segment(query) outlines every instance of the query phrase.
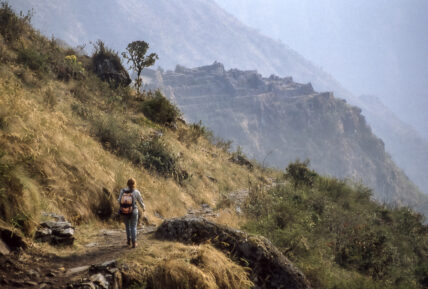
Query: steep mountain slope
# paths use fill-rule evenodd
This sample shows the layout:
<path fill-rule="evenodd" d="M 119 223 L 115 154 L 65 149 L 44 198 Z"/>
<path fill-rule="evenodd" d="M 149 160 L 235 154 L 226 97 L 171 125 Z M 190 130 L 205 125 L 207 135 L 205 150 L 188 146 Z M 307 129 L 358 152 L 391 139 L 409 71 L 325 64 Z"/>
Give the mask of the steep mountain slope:
<path fill-rule="evenodd" d="M 366 185 L 374 189 L 376 198 L 381 201 L 396 204 L 406 204 L 416 208 L 425 200 L 418 190 L 405 175 L 394 163 L 385 151 L 384 143 L 373 134 L 359 108 L 348 105 L 345 101 L 335 98 L 332 93 L 316 93 L 310 84 L 295 83 L 291 77 L 281 78 L 274 76 L 265 79 L 255 71 L 225 70 L 223 65 L 217 62 L 212 65 L 190 69 L 178 66 L 175 71 L 168 71 L 164 73 L 157 71 L 146 72 L 145 82 L 150 84 L 152 88 L 161 87 L 179 106 L 189 121 L 196 122 L 200 120 L 214 130 L 215 133 L 242 146 L 246 152 L 263 163 L 268 161 L 281 168 L 298 158 L 303 159 L 309 158 L 317 171 L 341 178 L 350 178 L 356 181 L 361 181 Z M 426 213 L 426 208 L 418 207 Z"/>
<path fill-rule="evenodd" d="M 391 154 L 392 158 L 397 165 L 404 170 L 411 179 L 424 193 L 428 193 L 428 180 L 425 173 L 428 172 L 428 141 L 420 136 L 420 135 L 415 129 L 404 123 L 383 104 L 378 97 L 365 95 L 358 98 L 358 101 L 365 104 L 363 113 L 366 117 L 375 134 L 381 135 L 384 142 L 386 150 Z"/>
<path fill-rule="evenodd" d="M 428 193 L 428 180 L 420 181 L 420 177 L 413 172 L 424 171 L 418 162 L 400 161 L 404 159 L 412 159 L 409 149 L 413 146 L 406 136 L 410 133 L 401 129 L 397 131 L 388 118 L 381 117 L 372 109 L 370 104 L 360 100 L 340 85 L 333 77 L 305 59 L 284 44 L 262 35 L 256 30 L 248 28 L 219 7 L 212 0 L 178 0 L 120 1 L 116 0 L 96 1 L 72 0 L 35 1 L 31 0 L 15 0 L 11 3 L 16 9 L 26 11 L 34 7 L 35 14 L 33 18 L 34 26 L 47 35 L 54 35 L 73 45 L 87 44 L 100 38 L 116 50 L 123 51 L 129 42 L 142 39 L 150 43 L 151 50 L 159 54 L 160 58 L 158 64 L 165 68 L 172 68 L 179 64 L 189 67 L 205 65 L 216 60 L 224 63 L 226 67 L 247 70 L 257 70 L 264 75 L 276 74 L 282 76 L 292 76 L 298 82 L 311 82 L 317 91 L 333 91 L 336 97 L 345 99 L 354 105 L 361 107 L 370 124 L 376 121 L 375 132 L 378 136 L 387 141 L 386 146 L 388 151 L 392 153 L 399 166 L 404 168 L 409 177 L 416 182 L 424 192 Z M 423 159 L 428 159 L 428 148 L 424 146 L 419 148 Z M 373 118 L 369 113 L 374 112 Z"/>
<path fill-rule="evenodd" d="M 382 1 L 303 0 L 298 1 L 257 0 L 214 0 L 248 26 L 260 29 L 261 33 L 274 39 L 281 39 L 307 58 L 321 66 L 331 73 L 346 87 L 356 95 L 365 94 L 372 94 L 377 96 L 402 119 L 416 129 L 424 138 L 428 139 L 428 121 L 425 111 L 428 106 L 426 79 L 428 72 L 428 23 L 424 11 L 428 11 L 428 2 L 421 0 L 415 0 L 410 3 L 399 0 L 388 1 L 388 6 Z"/>
<path fill-rule="evenodd" d="M 262 288 L 309 288 L 308 280 L 314 289 L 397 288 L 424 288 L 428 278 L 426 267 L 428 255 L 428 228 L 422 224 L 423 217 L 407 208 L 389 208 L 372 201 L 370 190 L 361 186 L 353 186 L 334 178 L 322 177 L 302 163 L 294 162 L 284 171 L 263 168 L 245 159 L 242 154 L 226 152 L 227 143 L 214 138 L 202 125 L 187 125 L 178 117 L 176 108 L 158 92 L 137 93 L 129 87 L 116 87 L 117 81 L 113 76 L 126 78 L 117 55 L 101 45 L 92 57 L 76 55 L 76 50 L 60 48 L 55 40 L 49 40 L 33 30 L 28 24 L 28 17 L 14 15 L 7 4 L 0 3 L 0 288 L 148 288 L 159 289 L 180 288 L 229 289 Z M 125 237 L 117 210 L 116 196 L 131 175 L 135 178 L 145 200 L 147 211 L 139 229 L 139 245 L 132 249 L 125 245 Z M 320 98 L 325 96 L 314 93 L 310 85 L 302 85 L 271 77 L 272 88 Z M 225 224 L 269 237 L 271 241 L 261 237 L 218 225 Z M 231 85 L 238 88 L 249 81 L 244 76 Z M 57 247 L 58 237 L 75 243 Z M 287 260 L 292 259 L 308 278 Z M 99 59 L 105 64 L 100 72 Z M 184 215 L 181 219 L 163 220 Z M 151 233 L 162 222 L 155 235 Z"/>

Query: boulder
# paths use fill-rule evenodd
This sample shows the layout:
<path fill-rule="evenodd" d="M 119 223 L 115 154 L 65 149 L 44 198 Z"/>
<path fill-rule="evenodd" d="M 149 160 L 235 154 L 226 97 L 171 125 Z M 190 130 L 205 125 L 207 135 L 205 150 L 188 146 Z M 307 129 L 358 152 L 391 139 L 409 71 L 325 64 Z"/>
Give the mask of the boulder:
<path fill-rule="evenodd" d="M 218 249 L 228 252 L 232 257 L 243 265 L 251 268 L 251 278 L 257 288 L 307 289 L 311 287 L 307 279 L 277 248 L 273 246 L 269 240 L 261 237 L 252 236 L 244 232 L 224 227 L 208 221 L 202 218 L 187 217 L 185 218 L 166 220 L 157 230 L 155 234 L 156 238 L 161 239 L 197 244 L 205 242 L 209 242 Z"/>
<path fill-rule="evenodd" d="M 108 54 L 100 54 L 93 58 L 93 65 L 94 73 L 102 80 L 109 83 L 112 86 L 116 88 L 120 86 L 126 87 L 131 83 L 131 79 L 128 73 L 122 65 L 119 58 L 116 56 Z"/>
<path fill-rule="evenodd" d="M 47 221 L 40 224 L 35 234 L 35 240 L 42 242 L 48 242 L 54 245 L 72 245 L 74 242 L 74 229 L 71 224 L 72 223 L 67 222 L 63 216 L 52 214 L 53 215 L 48 215 L 56 221 Z"/>

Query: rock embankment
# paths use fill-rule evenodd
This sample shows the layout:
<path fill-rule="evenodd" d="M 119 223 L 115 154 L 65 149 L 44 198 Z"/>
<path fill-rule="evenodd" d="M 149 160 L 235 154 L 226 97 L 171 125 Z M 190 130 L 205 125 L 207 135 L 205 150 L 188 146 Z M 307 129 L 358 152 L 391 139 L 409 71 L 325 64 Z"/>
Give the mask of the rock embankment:
<path fill-rule="evenodd" d="M 229 253 L 232 257 L 243 265 L 251 268 L 251 278 L 257 288 L 269 288 L 302 289 L 311 288 L 309 282 L 301 272 L 265 238 L 252 236 L 240 231 L 224 227 L 208 221 L 202 218 L 186 217 L 185 218 L 166 220 L 158 229 L 155 234 L 156 238 L 198 244 L 210 241 L 212 245 L 223 251 Z"/>

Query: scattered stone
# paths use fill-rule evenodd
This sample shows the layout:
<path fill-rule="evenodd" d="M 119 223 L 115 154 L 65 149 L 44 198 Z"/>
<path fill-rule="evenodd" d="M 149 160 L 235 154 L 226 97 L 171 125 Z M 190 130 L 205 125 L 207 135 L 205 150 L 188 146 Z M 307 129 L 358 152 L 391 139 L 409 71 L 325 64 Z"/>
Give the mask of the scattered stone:
<path fill-rule="evenodd" d="M 154 216 L 163 220 L 165 219 L 161 213 L 157 211 L 155 211 L 154 214 Z"/>
<path fill-rule="evenodd" d="M 186 243 L 197 243 L 209 242 L 214 246 L 235 256 L 237 260 L 246 260 L 243 265 L 251 268 L 251 278 L 257 288 L 276 288 L 307 289 L 311 288 L 309 283 L 305 276 L 275 247 L 267 239 L 260 237 L 252 236 L 240 231 L 221 226 L 201 218 L 189 217 L 185 218 L 166 220 L 157 230 L 155 236 L 160 239 L 179 241 Z"/>
<path fill-rule="evenodd" d="M 30 286 L 38 286 L 38 283 L 33 281 L 25 281 L 25 283 L 23 284 Z"/>
<path fill-rule="evenodd" d="M 39 289 L 42 289 L 47 287 L 49 285 L 46 283 L 42 283 L 40 284 L 39 285 Z"/>
<path fill-rule="evenodd" d="M 115 260 L 112 260 L 104 262 L 103 263 L 90 266 L 90 267 L 89 271 L 92 273 L 99 272 L 103 272 L 107 270 L 108 269 L 112 268 L 116 268 L 117 266 L 117 261 Z"/>
<path fill-rule="evenodd" d="M 80 267 L 75 267 L 67 270 L 65 274 L 67 275 L 65 276 L 68 276 L 79 273 L 86 271 L 91 267 L 89 266 L 78 266 Z"/>
<path fill-rule="evenodd" d="M 48 277 L 54 277 L 57 275 L 55 273 L 51 271 L 52 272 L 49 272 L 45 275 Z"/>
<path fill-rule="evenodd" d="M 32 278 L 35 279 L 39 278 L 40 276 L 40 275 L 36 270 L 30 269 L 27 271 L 27 275 Z"/>
<path fill-rule="evenodd" d="M 94 242 L 90 243 L 89 243 L 84 246 L 89 248 L 93 247 L 96 247 L 98 244 Z"/>
<path fill-rule="evenodd" d="M 100 273 L 96 274 L 95 274 L 89 277 L 90 281 L 104 289 L 108 289 L 109 287 L 109 283 L 106 279 L 105 276 Z"/>
<path fill-rule="evenodd" d="M 89 269 L 90 277 L 73 284 L 69 284 L 67 288 L 84 288 L 107 289 L 118 289 L 122 288 L 122 275 L 121 271 L 117 266 L 117 260 L 111 260 L 99 264 L 95 264 L 90 266 L 84 266 Z"/>

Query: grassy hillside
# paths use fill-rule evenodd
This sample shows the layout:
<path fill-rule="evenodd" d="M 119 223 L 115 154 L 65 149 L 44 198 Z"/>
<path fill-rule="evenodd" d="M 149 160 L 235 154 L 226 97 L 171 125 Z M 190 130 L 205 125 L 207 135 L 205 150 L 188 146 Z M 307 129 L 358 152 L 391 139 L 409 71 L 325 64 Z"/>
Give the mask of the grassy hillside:
<path fill-rule="evenodd" d="M 163 120 L 166 111 L 175 115 L 176 111 L 158 92 L 138 95 L 130 88 L 113 88 L 92 73 L 92 58 L 60 47 L 31 28 L 28 17 L 14 15 L 4 3 L 0 13 L 0 224 L 21 230 L 35 249 L 47 256 L 39 266 L 55 261 L 51 254 L 71 260 L 89 250 L 85 245 L 90 242 L 121 242 L 120 235 L 115 238 L 99 233 L 100 228 L 116 228 L 121 225 L 116 218 L 116 197 L 130 176 L 135 178 L 145 200 L 149 222 L 159 224 L 162 219 L 185 215 L 189 209 L 208 204 L 217 211 L 216 222 L 267 236 L 304 271 L 314 288 L 426 288 L 428 280 L 428 233 L 421 216 L 407 209 L 391 209 L 370 201 L 370 191 L 359 186 L 351 186 L 335 179 L 321 177 L 299 162 L 290 165 L 285 173 L 255 166 L 239 165 L 229 159 L 241 160 L 242 154 L 227 152 L 228 142 L 215 138 L 200 124 L 187 125 L 176 116 L 173 122 Z M 139 282 L 136 288 L 146 288 L 148 283 L 154 288 L 252 288 L 247 268 L 237 265 L 238 261 L 207 244 L 196 246 L 156 240 L 145 237 L 144 244 L 137 249 L 120 256 L 120 262 L 130 266 L 129 275 Z M 57 249 L 53 246 L 30 242 L 35 228 L 42 218 L 42 211 L 62 214 L 77 227 L 75 246 Z M 236 214 L 235 191 L 241 191 L 243 215 Z M 115 54 L 107 49 L 106 54 Z"/>
<path fill-rule="evenodd" d="M 252 189 L 247 200 L 246 211 L 249 220 L 244 227 L 247 231 L 268 237 L 291 260 L 298 265 L 310 280 L 314 288 L 428 288 L 428 227 L 422 224 L 423 217 L 406 208 L 389 208 L 371 201 L 371 191 L 360 185 L 351 184 L 335 179 L 321 176 L 308 168 L 307 163 L 296 162 L 289 165 L 281 179 L 283 184 L 268 190 Z"/>
<path fill-rule="evenodd" d="M 162 220 L 153 214 L 166 218 L 184 215 L 189 208 L 205 203 L 214 206 L 222 194 L 246 187 L 249 179 L 255 178 L 261 173 L 256 169 L 250 171 L 229 161 L 230 155 L 221 148 L 210 144 L 206 137 L 207 133 L 202 126 L 189 126 L 177 120 L 175 129 L 149 120 L 142 112 L 144 103 L 136 98 L 135 93 L 129 88 L 114 89 L 91 73 L 91 59 L 85 56 L 78 56 L 75 62 L 67 61 L 78 52 L 59 48 L 54 41 L 47 39 L 31 29 L 23 18 L 16 23 L 19 34 L 13 34 L 16 39 L 8 39 L 2 34 L 0 45 L 2 60 L 0 68 L 0 135 L 2 194 L 0 210 L 2 219 L 22 228 L 30 235 L 42 211 L 51 211 L 61 213 L 74 222 L 81 223 L 96 218 L 109 219 L 116 211 L 116 200 L 119 189 L 125 186 L 127 178 L 134 176 L 148 206 L 148 218 L 155 223 Z"/>

